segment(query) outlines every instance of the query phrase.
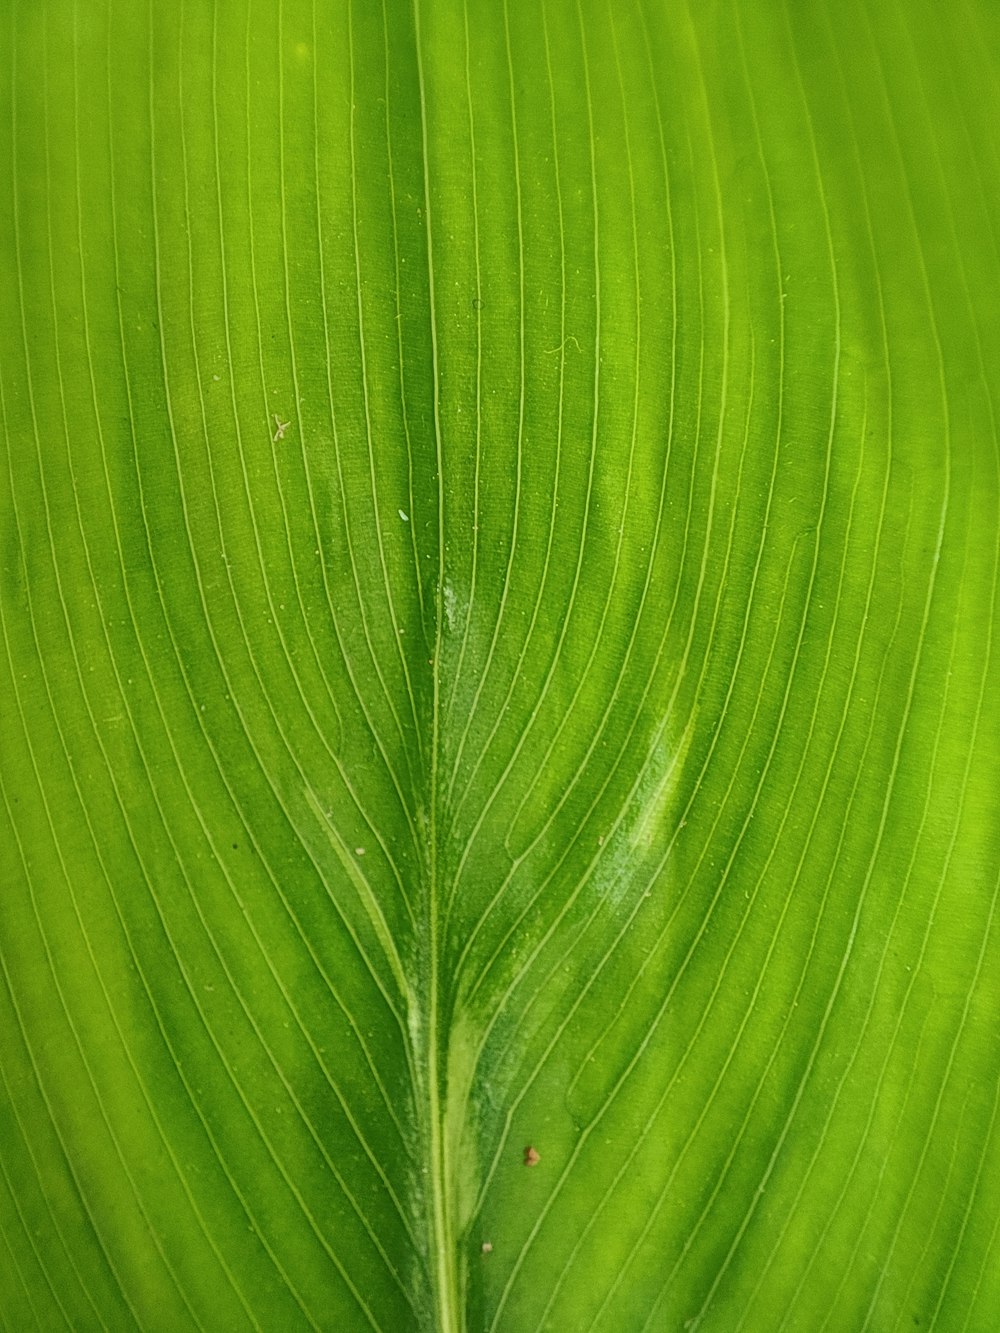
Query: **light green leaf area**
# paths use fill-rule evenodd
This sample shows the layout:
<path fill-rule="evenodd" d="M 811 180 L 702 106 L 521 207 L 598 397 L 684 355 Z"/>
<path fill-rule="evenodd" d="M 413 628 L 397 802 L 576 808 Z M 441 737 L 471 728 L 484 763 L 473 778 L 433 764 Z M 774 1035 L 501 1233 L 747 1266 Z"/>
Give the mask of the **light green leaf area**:
<path fill-rule="evenodd" d="M 805 1333 L 1000 1328 L 1000 1010 L 997 606 L 1000 545 L 1000 14 L 985 0 L 705 0 L 87 0 L 5 0 L 0 148 L 0 631 L 0 1326 L 9 1331 L 355 1330 L 526 1333 Z"/>

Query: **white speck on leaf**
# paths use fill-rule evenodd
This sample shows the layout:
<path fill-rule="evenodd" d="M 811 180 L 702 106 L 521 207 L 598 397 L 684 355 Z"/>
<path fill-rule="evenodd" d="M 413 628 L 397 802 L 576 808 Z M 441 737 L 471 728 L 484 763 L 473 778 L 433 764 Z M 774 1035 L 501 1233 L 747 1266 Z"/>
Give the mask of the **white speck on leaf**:
<path fill-rule="evenodd" d="M 398 511 L 400 518 L 405 522 L 409 522 L 409 518 L 407 514 L 400 508 Z"/>
<path fill-rule="evenodd" d="M 273 414 L 273 419 L 277 428 L 272 438 L 272 443 L 276 443 L 284 438 L 285 433 L 291 423 L 288 421 L 282 421 L 278 414 Z"/>

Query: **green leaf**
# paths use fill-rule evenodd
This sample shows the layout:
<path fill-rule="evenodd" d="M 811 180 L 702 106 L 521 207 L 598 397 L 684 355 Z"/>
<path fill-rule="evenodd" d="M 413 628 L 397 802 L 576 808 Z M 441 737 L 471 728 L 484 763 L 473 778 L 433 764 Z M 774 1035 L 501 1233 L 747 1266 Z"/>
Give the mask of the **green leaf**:
<path fill-rule="evenodd" d="M 4 1329 L 573 1331 L 992 1330 L 1000 1312 L 998 665 L 1000 19 L 987 2 L 732 0 L 326 0 L 10 0 L 3 6 L 0 129 L 0 632 L 0 1324 Z"/>

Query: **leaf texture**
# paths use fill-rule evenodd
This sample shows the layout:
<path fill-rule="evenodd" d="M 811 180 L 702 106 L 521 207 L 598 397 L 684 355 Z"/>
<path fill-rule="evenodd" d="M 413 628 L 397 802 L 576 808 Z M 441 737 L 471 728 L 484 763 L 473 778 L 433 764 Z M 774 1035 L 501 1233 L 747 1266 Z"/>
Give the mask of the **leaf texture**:
<path fill-rule="evenodd" d="M 140 0 L 7 0 L 2 13 L 0 467 L 0 837 L 0 1323 L 6 1329 L 588 1331 L 988 1330 L 1000 1319 L 998 667 L 1000 27 L 987 3 L 610 0 Z"/>

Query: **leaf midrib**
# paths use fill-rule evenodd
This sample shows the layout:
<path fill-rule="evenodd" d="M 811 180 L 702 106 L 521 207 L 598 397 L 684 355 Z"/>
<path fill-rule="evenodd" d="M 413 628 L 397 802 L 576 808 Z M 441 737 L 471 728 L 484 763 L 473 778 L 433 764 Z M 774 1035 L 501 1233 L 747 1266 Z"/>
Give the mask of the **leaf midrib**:
<path fill-rule="evenodd" d="M 422 1076 L 426 1088 L 417 1090 L 421 1108 L 425 1108 L 425 1128 L 429 1257 L 437 1328 L 443 1333 L 459 1333 L 463 1326 L 459 1286 L 448 1131 L 442 1116 L 446 1070 L 446 1042 L 441 1039 L 441 959 L 438 905 L 440 869 L 438 851 L 440 820 L 439 802 L 441 734 L 440 668 L 444 614 L 445 553 L 443 444 L 440 415 L 440 374 L 436 314 L 429 167 L 427 104 L 421 42 L 421 0 L 414 0 L 414 39 L 419 94 L 427 268 L 429 330 L 433 387 L 432 412 L 437 482 L 437 574 L 434 601 L 434 649 L 429 663 L 432 683 L 428 827 L 426 850 L 427 882 L 423 902 L 425 916 L 421 924 L 426 945 L 426 1009 L 411 1017 L 411 1032 L 415 1040 L 414 1062 L 418 1083 Z"/>

